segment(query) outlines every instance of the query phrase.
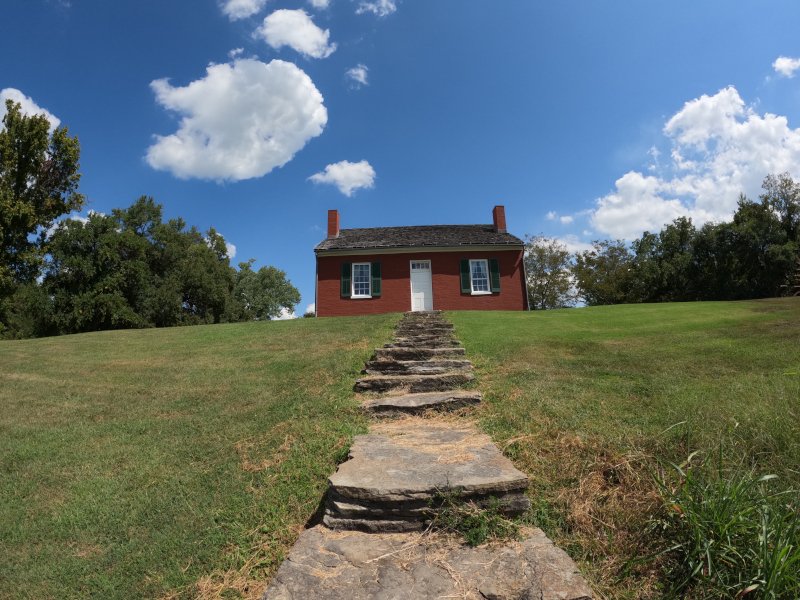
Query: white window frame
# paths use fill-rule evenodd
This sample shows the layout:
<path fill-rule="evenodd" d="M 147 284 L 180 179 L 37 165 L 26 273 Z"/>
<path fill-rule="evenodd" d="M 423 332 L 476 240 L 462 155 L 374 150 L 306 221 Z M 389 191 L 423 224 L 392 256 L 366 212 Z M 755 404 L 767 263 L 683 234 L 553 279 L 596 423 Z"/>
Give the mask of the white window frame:
<path fill-rule="evenodd" d="M 366 262 L 364 263 L 352 263 L 351 268 L 351 298 L 358 299 L 372 298 L 372 281 L 371 262 Z M 356 294 L 355 289 L 355 271 L 357 266 L 366 266 L 368 274 L 368 292 L 366 295 L 362 294 Z"/>
<path fill-rule="evenodd" d="M 470 279 L 470 283 L 471 295 L 491 295 L 491 275 L 489 271 L 488 259 L 469 259 Z M 486 278 L 487 290 L 475 290 L 475 287 L 473 279 L 473 263 L 484 263 Z"/>

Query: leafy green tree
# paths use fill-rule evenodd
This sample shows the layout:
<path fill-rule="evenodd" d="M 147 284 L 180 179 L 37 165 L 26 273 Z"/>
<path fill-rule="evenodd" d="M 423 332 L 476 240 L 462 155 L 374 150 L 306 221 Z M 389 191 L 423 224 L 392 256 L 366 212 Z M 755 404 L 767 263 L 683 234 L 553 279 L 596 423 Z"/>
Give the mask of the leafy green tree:
<path fill-rule="evenodd" d="M 234 273 L 229 264 L 223 238 L 211 228 L 204 236 L 195 228 L 187 228 L 181 218 L 162 223 L 162 207 L 148 197 L 140 197 L 130 208 L 113 210 L 111 215 L 90 214 L 87 223 L 69 219 L 56 228 L 49 242 L 49 258 L 42 286 L 52 303 L 51 318 L 53 327 L 59 332 L 66 333 L 108 329 L 179 325 L 218 322 L 222 320 L 232 294 Z"/>
<path fill-rule="evenodd" d="M 53 304 L 52 314 L 55 328 L 62 333 L 69 333 L 113 329 L 143 327 L 149 325 L 140 310 L 143 295 L 146 291 L 148 275 L 145 244 L 131 231 L 119 231 L 119 221 L 112 216 L 91 213 L 86 223 L 71 218 L 59 225 L 49 241 L 49 259 L 43 285 Z"/>
<path fill-rule="evenodd" d="M 300 300 L 300 293 L 289 281 L 283 271 L 271 266 L 259 268 L 256 272 L 252 268 L 254 259 L 239 264 L 239 270 L 236 275 L 233 296 L 239 307 L 238 320 L 267 319 L 273 319 L 281 315 L 282 309 L 291 310 Z"/>
<path fill-rule="evenodd" d="M 525 269 L 527 280 L 527 288 L 530 304 L 533 309 L 548 309 L 565 307 L 575 304 L 576 294 L 573 284 L 571 270 L 572 256 L 564 244 L 555 239 L 542 236 L 535 236 L 526 239 L 524 258 Z"/>
<path fill-rule="evenodd" d="M 692 274 L 697 300 L 736 299 L 748 297 L 746 280 L 742 279 L 740 257 L 737 252 L 738 234 L 732 222 L 715 224 L 709 223 L 698 229 L 693 245 L 693 265 Z"/>
<path fill-rule="evenodd" d="M 576 255 L 573 270 L 578 291 L 588 306 L 614 304 L 636 301 L 632 295 L 634 284 L 634 257 L 622 240 L 604 240 L 592 242 L 592 249 L 581 252 Z"/>
<path fill-rule="evenodd" d="M 737 280 L 736 297 L 753 298 L 776 296 L 780 294 L 782 285 L 786 284 L 797 258 L 797 243 L 791 240 L 791 230 L 787 228 L 786 214 L 777 213 L 773 204 L 766 200 L 754 202 L 742 197 L 732 223 L 734 235 L 732 248 L 737 260 L 736 271 L 732 274 Z"/>
<path fill-rule="evenodd" d="M 52 303 L 41 285 L 34 281 L 29 283 L 19 284 L 11 295 L 4 300 L 4 306 L 5 324 L 0 322 L 0 338 L 17 339 L 46 336 L 58 332 L 54 329 L 52 315 Z"/>
<path fill-rule="evenodd" d="M 777 175 L 770 174 L 763 180 L 762 187 L 764 193 L 760 195 L 760 200 L 779 215 L 782 227 L 786 233 L 787 240 L 800 245 L 800 183 L 796 183 L 787 172 Z"/>
<path fill-rule="evenodd" d="M 45 238 L 43 230 L 49 227 L 57 217 L 81 207 L 84 199 L 77 191 L 80 178 L 79 169 L 80 148 L 77 137 L 70 137 L 65 126 L 51 131 L 48 119 L 42 115 L 27 116 L 22 113 L 20 104 L 7 99 L 0 134 L 0 298 L 9 295 L 17 284 L 33 281 L 39 273 L 43 254 L 42 243 Z"/>
<path fill-rule="evenodd" d="M 182 301 L 183 315 L 181 320 L 183 324 L 208 323 L 219 323 L 222 319 L 233 288 L 233 275 L 222 239 L 222 252 L 216 245 L 214 237 L 218 235 L 211 229 L 205 237 L 193 227 L 183 236 L 187 243 L 185 253 L 176 266 L 182 287 Z"/>

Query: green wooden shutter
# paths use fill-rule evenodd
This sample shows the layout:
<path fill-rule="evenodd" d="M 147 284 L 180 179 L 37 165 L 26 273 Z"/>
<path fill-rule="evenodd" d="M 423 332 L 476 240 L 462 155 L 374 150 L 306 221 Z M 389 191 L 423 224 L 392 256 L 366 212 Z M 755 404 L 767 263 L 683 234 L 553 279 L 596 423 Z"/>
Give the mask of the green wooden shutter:
<path fill-rule="evenodd" d="M 489 266 L 491 293 L 500 293 L 500 273 L 499 264 L 498 260 L 493 258 L 488 260 Z"/>
<path fill-rule="evenodd" d="M 468 259 L 462 259 L 460 262 L 460 277 L 461 293 L 467 294 L 471 293 L 471 287 L 470 264 Z"/>
<path fill-rule="evenodd" d="M 372 262 L 371 265 L 371 277 L 372 297 L 381 297 L 381 262 Z"/>
<path fill-rule="evenodd" d="M 347 262 L 343 262 L 341 266 L 341 297 L 346 298 L 351 297 L 351 286 L 352 268 L 351 263 Z"/>

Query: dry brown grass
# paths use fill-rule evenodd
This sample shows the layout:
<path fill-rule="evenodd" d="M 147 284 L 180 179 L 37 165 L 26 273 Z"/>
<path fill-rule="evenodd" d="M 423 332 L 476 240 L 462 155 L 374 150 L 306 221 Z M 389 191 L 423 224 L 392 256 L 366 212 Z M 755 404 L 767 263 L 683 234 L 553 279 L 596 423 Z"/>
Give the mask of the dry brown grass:
<path fill-rule="evenodd" d="M 584 564 L 582 569 L 600 598 L 632 597 L 646 599 L 659 597 L 657 591 L 658 565 L 654 562 L 631 565 L 628 557 L 649 555 L 655 541 L 647 524 L 660 505 L 659 495 L 651 476 L 652 458 L 641 452 L 619 453 L 600 440 L 550 430 L 512 438 L 500 444 L 504 451 L 513 455 L 516 466 L 531 476 L 531 496 L 535 502 L 545 500 L 563 516 L 563 522 L 547 531 L 557 544 L 569 548 L 573 558 Z"/>

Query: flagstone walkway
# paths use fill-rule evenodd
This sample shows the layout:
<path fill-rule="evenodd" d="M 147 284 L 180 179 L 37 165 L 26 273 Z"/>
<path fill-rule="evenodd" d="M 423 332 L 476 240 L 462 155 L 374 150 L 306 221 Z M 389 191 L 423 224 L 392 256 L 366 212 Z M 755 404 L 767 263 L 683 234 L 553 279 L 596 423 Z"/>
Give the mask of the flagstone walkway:
<path fill-rule="evenodd" d="M 521 539 L 470 547 L 448 535 L 426 531 L 435 511 L 436 499 L 447 493 L 452 501 L 484 506 L 491 500 L 507 516 L 523 515 L 531 505 L 525 493 L 529 481 L 469 419 L 426 419 L 416 415 L 430 411 L 452 411 L 480 403 L 480 392 L 457 389 L 473 380 L 472 367 L 451 325 L 437 312 L 407 313 L 396 328 L 394 341 L 376 350 L 354 390 L 368 394 L 361 406 L 378 419 L 366 435 L 357 436 L 346 460 L 330 478 L 322 523 L 304 531 L 265 593 L 265 600 L 298 600 L 312 598 L 338 600 L 456 598 L 483 600 L 587 600 L 593 596 L 573 561 L 537 528 L 524 528 Z"/>

